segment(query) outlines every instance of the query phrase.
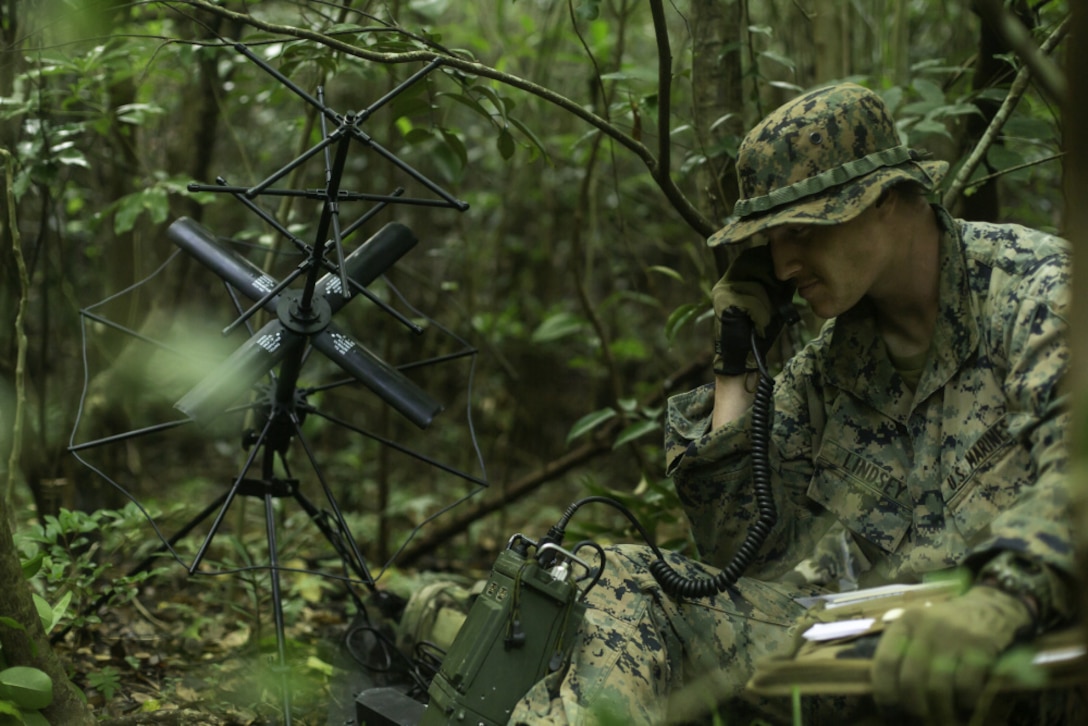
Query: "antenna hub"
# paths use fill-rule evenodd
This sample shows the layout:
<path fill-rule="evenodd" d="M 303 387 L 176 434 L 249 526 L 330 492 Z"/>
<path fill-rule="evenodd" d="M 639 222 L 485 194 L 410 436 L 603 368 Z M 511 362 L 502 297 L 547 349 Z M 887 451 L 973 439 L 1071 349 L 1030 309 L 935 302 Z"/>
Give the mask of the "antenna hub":
<path fill-rule="evenodd" d="M 301 335 L 313 335 L 321 332 L 327 327 L 331 320 L 332 314 L 329 304 L 322 296 L 312 296 L 309 305 L 304 305 L 302 291 L 290 290 L 282 294 L 277 305 L 277 316 L 281 323 L 288 329 Z"/>

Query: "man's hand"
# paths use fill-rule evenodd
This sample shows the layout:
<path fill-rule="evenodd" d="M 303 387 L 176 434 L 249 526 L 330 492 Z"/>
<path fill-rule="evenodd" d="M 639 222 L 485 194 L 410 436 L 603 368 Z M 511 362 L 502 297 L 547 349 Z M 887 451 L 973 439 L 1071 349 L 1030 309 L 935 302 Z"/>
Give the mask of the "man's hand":
<path fill-rule="evenodd" d="M 935 724 L 957 723 L 957 712 L 968 711 L 975 706 L 997 657 L 1022 634 L 1030 631 L 1033 625 L 1033 614 L 1023 600 L 993 587 L 975 586 L 962 595 L 930 606 L 909 608 L 885 629 L 875 654 L 872 670 L 874 697 L 881 706 L 895 706 Z"/>
<path fill-rule="evenodd" d="M 761 246 L 741 252 L 714 287 L 711 294 L 715 317 L 715 345 L 714 372 L 721 375 L 741 375 L 748 369 L 747 360 L 751 347 L 751 337 L 754 328 L 761 354 L 765 354 L 777 337 L 783 322 L 779 309 L 792 299 L 792 286 L 776 280 L 768 246 Z"/>

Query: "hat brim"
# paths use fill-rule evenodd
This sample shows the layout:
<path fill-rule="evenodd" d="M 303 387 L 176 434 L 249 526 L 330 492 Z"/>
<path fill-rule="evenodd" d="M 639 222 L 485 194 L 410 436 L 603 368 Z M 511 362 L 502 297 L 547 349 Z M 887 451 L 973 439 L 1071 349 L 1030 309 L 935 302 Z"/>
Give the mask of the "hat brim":
<path fill-rule="evenodd" d="M 885 190 L 900 182 L 911 181 L 918 183 L 928 192 L 935 190 L 948 170 L 948 163 L 943 161 L 913 161 L 893 167 L 882 167 L 863 177 L 767 212 L 743 217 L 730 217 L 722 228 L 708 238 L 707 243 L 709 247 L 737 244 L 773 227 L 789 224 L 833 225 L 849 221 L 871 206 Z"/>

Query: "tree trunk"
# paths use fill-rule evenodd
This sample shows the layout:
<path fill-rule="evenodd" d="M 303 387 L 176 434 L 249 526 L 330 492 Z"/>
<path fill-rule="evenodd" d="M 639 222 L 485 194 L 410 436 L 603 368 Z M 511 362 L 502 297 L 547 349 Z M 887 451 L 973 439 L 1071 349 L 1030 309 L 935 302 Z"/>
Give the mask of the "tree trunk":
<path fill-rule="evenodd" d="M 1073 245 L 1075 258 L 1088 254 L 1088 210 L 1083 203 L 1084 188 L 1088 181 L 1088 146 L 1083 135 L 1072 130 L 1085 128 L 1088 123 L 1088 101 L 1078 93 L 1070 93 L 1064 111 L 1063 127 L 1067 130 L 1063 142 L 1064 147 L 1065 233 Z M 1088 429 L 1084 421 L 1084 413 L 1088 408 L 1088 375 L 1083 366 L 1072 366 L 1070 380 L 1074 395 L 1074 422 L 1071 444 L 1073 462 L 1069 469 L 1072 482 L 1076 524 L 1073 530 L 1080 535 L 1077 543 L 1078 565 L 1081 583 L 1088 582 L 1088 543 L 1085 539 L 1088 525 L 1088 479 L 1085 475 L 1085 462 L 1088 455 Z M 1069 80 L 1083 78 L 1088 71 L 1088 44 L 1084 41 L 1088 29 L 1088 11 L 1082 2 L 1073 5 L 1073 21 L 1067 41 L 1066 56 L 1066 76 Z M 1075 360 L 1083 360 L 1088 351 L 1088 297 L 1074 294 L 1074 304 L 1071 316 L 1071 353 Z M 1073 290 L 1084 290 L 1088 282 L 1085 265 L 1076 264 L 1074 268 Z M 1081 587 L 1082 613 L 1088 612 L 1088 589 Z"/>
<path fill-rule="evenodd" d="M 833 0 L 820 0 L 814 4 L 813 33 L 814 59 L 814 80 L 817 84 L 843 78 L 850 74 L 850 43 L 849 26 L 845 19 L 851 11 L 849 4 Z"/>
<path fill-rule="evenodd" d="M 53 702 L 43 713 L 50 722 L 56 724 L 91 724 L 95 722 L 67 675 L 63 664 L 51 648 L 24 576 L 12 532 L 11 496 L 20 466 L 22 420 L 25 398 L 25 366 L 27 342 L 24 325 L 24 315 L 29 294 L 29 283 L 26 267 L 21 256 L 17 221 L 13 210 L 9 215 L 6 233 L 0 236 L 10 238 L 18 283 L 14 288 L 19 299 L 13 326 L 13 339 L 17 348 L 14 381 L 14 411 L 9 412 L 12 430 L 10 451 L 0 451 L 0 514 L 0 600 L 0 615 L 14 620 L 21 628 L 0 623 L 0 652 L 6 665 L 35 667 L 48 674 L 53 684 Z M 6 209 L 15 207 L 12 191 L 12 156 L 5 150 L 3 154 L 3 183 L 0 187 L 0 204 Z"/>
<path fill-rule="evenodd" d="M 693 90 L 693 121 L 699 141 L 707 151 L 707 163 L 701 167 L 699 178 L 700 198 L 695 202 L 699 208 L 708 210 L 712 220 L 720 222 L 730 214 L 738 196 L 735 172 L 736 148 L 745 131 L 747 120 L 743 115 L 742 50 L 744 39 L 743 4 L 738 1 L 703 1 L 692 3 L 691 27 L 693 50 L 692 86 Z M 726 260 L 717 258 L 719 272 L 723 271 Z"/>
<path fill-rule="evenodd" d="M 1008 87 L 1015 73 L 1001 56 L 1010 51 L 992 26 L 983 19 L 979 31 L 978 61 L 972 80 L 972 89 L 977 92 L 994 87 Z M 960 209 L 956 210 L 957 216 L 976 221 L 998 221 L 1000 213 L 998 178 L 994 178 L 975 187 L 972 193 L 961 197 Z M 969 150 L 976 145 L 989 126 L 1001 105 L 1000 100 L 980 98 L 976 103 L 980 113 L 967 116 L 964 148 Z M 1010 8 L 1027 27 L 1032 27 L 1031 12 L 1025 0 L 1017 0 Z M 993 174 L 996 170 L 985 160 L 983 164 L 986 174 Z M 974 2 L 973 9 L 978 13 L 978 5 Z M 997 145 L 1004 143 L 999 136 Z"/>
<path fill-rule="evenodd" d="M 25 631 L 0 625 L 0 647 L 8 664 L 35 667 L 46 673 L 53 682 L 54 695 L 52 704 L 42 712 L 51 724 L 91 725 L 96 722 L 68 677 L 64 664 L 52 649 L 23 576 L 21 565 L 15 549 L 9 517 L 10 513 L 9 504 L 5 501 L 0 514 L 0 582 L 7 583 L 0 591 L 0 612 L 21 624 Z"/>

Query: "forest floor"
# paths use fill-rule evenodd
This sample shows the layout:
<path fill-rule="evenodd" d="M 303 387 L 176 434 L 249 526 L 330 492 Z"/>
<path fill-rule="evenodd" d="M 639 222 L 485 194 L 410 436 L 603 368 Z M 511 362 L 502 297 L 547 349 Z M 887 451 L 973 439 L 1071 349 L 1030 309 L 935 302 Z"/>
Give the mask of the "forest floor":
<path fill-rule="evenodd" d="M 358 658 L 374 648 L 369 629 L 360 637 L 358 623 L 383 622 L 368 594 L 369 608 L 362 614 L 353 598 L 327 590 L 300 598 L 296 590 L 284 596 L 285 668 L 279 668 L 279 651 L 269 597 L 219 581 L 212 587 L 181 575 L 142 590 L 139 597 L 122 606 L 103 609 L 100 621 L 68 632 L 54 647 L 68 665 L 74 682 L 84 691 L 96 717 L 107 726 L 154 724 L 206 724 L 210 726 L 283 724 L 284 686 L 286 682 L 291 703 L 292 725 L 346 726 L 355 724 L 354 696 L 363 687 L 382 683 L 382 674 L 359 663 Z M 255 602 L 263 610 L 257 616 L 253 611 Z"/>
<path fill-rule="evenodd" d="M 72 681 L 84 693 L 95 717 L 108 726 L 155 724 L 207 724 L 211 726 L 284 724 L 285 690 L 290 700 L 291 724 L 298 726 L 349 726 L 354 723 L 355 695 L 362 687 L 382 682 L 381 664 L 367 669 L 357 660 L 375 650 L 372 632 L 359 624 L 384 621 L 373 601 L 377 593 L 394 593 L 404 598 L 430 578 L 468 580 L 486 576 L 494 557 L 492 541 L 473 550 L 473 556 L 452 560 L 454 551 L 464 555 L 465 545 L 445 547 L 442 554 L 424 558 L 412 568 L 368 564 L 379 581 L 373 593 L 355 577 L 347 585 L 345 564 L 304 513 L 285 506 L 278 531 L 284 667 L 280 667 L 280 652 L 261 508 L 236 505 L 194 576 L 187 572 L 200 538 L 195 535 L 178 543 L 178 558 L 162 555 L 145 579 L 125 575 L 158 544 L 142 513 L 127 505 L 109 515 L 74 513 L 48 519 L 44 532 L 24 502 L 24 531 L 17 536 L 25 558 L 35 551 L 49 555 L 33 580 L 35 591 L 53 608 L 66 596 L 74 596 L 52 631 L 54 649 L 67 666 Z M 203 493 L 190 488 L 158 523 L 164 532 L 175 532 L 189 517 L 193 502 L 207 502 Z M 93 612 L 87 605 L 109 589 L 117 593 L 117 599 Z M 401 664 L 391 632 L 386 632 L 387 652 Z M 455 567 L 459 575 L 443 574 Z"/>

